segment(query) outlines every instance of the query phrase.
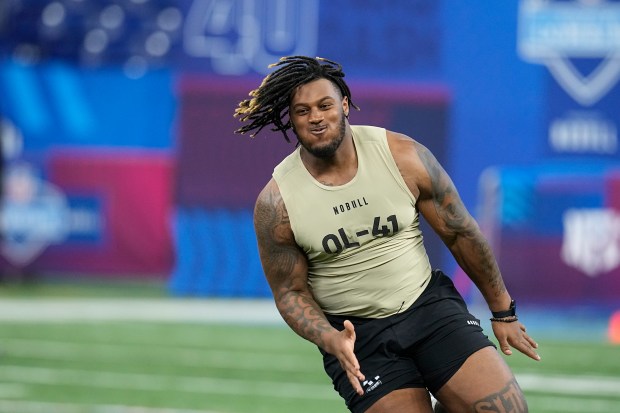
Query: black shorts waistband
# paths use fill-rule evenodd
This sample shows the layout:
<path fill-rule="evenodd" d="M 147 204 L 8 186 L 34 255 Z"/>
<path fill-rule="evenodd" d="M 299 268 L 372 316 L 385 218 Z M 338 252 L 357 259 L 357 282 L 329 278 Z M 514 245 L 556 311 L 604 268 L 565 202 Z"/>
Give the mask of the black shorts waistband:
<path fill-rule="evenodd" d="M 421 306 L 429 303 L 429 300 L 433 301 L 433 296 L 432 292 L 434 288 L 438 283 L 438 280 L 443 276 L 449 279 L 447 275 L 437 268 L 431 271 L 430 280 L 422 293 L 414 303 L 406 309 L 402 309 L 398 312 L 390 316 L 383 318 L 386 319 L 393 317 L 403 316 Z M 372 318 L 344 315 L 337 315 L 325 313 L 326 317 L 331 324 L 335 326 L 342 326 L 345 320 L 349 320 L 356 325 L 361 325 L 378 319 L 376 318 Z"/>

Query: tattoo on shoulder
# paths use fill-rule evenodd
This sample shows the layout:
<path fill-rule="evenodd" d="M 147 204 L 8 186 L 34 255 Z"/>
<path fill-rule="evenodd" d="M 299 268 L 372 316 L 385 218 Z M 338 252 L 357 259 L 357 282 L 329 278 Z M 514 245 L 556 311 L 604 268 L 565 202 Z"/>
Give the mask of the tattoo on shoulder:
<path fill-rule="evenodd" d="M 508 385 L 499 392 L 491 394 L 484 398 L 474 403 L 473 410 L 476 413 L 528 413 L 528 408 L 527 403 L 521 390 L 515 379 L 513 379 Z"/>
<path fill-rule="evenodd" d="M 261 228 L 265 228 L 276 229 L 280 228 L 284 225 L 290 225 L 289 215 L 281 195 L 277 189 L 270 187 L 265 190 L 261 195 L 256 210 L 256 215 L 255 220 L 257 224 L 261 224 Z"/>
<path fill-rule="evenodd" d="M 277 190 L 268 188 L 262 193 L 255 209 L 254 220 L 258 242 L 261 248 L 265 251 L 261 256 L 265 267 L 277 271 L 276 275 L 285 277 L 292 272 L 297 258 L 297 252 L 293 248 L 282 247 L 291 239 L 290 220 L 283 199 Z"/>
<path fill-rule="evenodd" d="M 276 227 L 283 225 L 290 225 L 289 215 L 282 197 L 279 192 L 272 190 L 269 194 L 270 202 L 273 206 L 273 222 Z"/>
<path fill-rule="evenodd" d="M 417 148 L 418 154 L 431 180 L 433 199 L 437 212 L 450 229 L 461 232 L 467 230 L 469 223 L 469 214 L 462 203 L 454 185 L 447 174 L 433 155 L 428 149 L 417 143 Z"/>
<path fill-rule="evenodd" d="M 506 290 L 490 246 L 479 229 L 477 224 L 466 209 L 451 179 L 430 151 L 421 144 L 416 144 L 418 154 L 430 178 L 433 201 L 437 213 L 448 229 L 456 235 L 465 237 L 471 241 L 475 248 L 472 252 L 476 254 L 477 261 L 480 265 L 483 273 L 490 275 L 487 281 L 492 287 L 495 295 L 499 296 Z"/>

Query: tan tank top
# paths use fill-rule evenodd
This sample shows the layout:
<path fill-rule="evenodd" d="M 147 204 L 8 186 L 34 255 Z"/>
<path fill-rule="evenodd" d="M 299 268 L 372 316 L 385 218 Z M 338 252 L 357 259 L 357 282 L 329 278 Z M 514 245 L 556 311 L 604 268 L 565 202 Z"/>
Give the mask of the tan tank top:
<path fill-rule="evenodd" d="M 315 180 L 302 163 L 299 148 L 282 161 L 274 170 L 273 176 L 279 188 L 289 214 L 291 226 L 297 243 L 308 257 L 308 281 L 317 302 L 325 312 L 330 314 L 377 318 L 389 316 L 407 308 L 419 297 L 430 279 L 431 269 L 422 238 L 414 196 L 408 188 L 398 169 L 388 146 L 385 129 L 368 126 L 351 126 L 358 162 L 358 169 L 354 178 L 342 186 L 326 186 Z"/>

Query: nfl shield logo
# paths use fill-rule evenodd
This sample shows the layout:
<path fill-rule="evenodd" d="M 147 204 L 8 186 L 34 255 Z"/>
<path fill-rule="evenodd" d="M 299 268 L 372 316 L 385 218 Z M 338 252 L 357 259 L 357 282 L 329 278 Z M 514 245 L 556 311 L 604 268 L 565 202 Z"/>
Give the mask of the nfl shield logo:
<path fill-rule="evenodd" d="M 578 269 L 588 276 L 594 277 L 617 268 L 620 264 L 620 213 L 610 209 L 568 209 L 563 216 L 564 235 L 561 253 L 563 261 L 568 265 Z"/>
<path fill-rule="evenodd" d="M 545 65 L 561 87 L 576 101 L 583 106 L 592 106 L 611 90 L 620 78 L 620 2 L 597 0 L 556 1 L 542 0 L 522 0 L 519 9 L 518 47 L 520 56 L 524 59 L 536 63 Z M 597 59 L 599 63 L 590 73 L 584 74 L 572 62 L 579 59 Z"/>

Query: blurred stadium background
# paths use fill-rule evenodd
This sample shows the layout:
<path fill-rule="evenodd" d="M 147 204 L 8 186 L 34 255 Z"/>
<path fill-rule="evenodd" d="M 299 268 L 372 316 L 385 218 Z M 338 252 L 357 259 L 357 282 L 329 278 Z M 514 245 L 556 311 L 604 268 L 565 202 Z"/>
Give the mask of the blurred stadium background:
<path fill-rule="evenodd" d="M 352 122 L 379 125 L 406 133 L 427 145 L 444 165 L 492 243 L 510 291 L 519 303 L 521 316 L 541 345 L 542 362 L 537 364 L 518 354 L 508 358 L 536 413 L 620 412 L 620 110 L 620 2 L 607 0 L 394 0 L 387 2 L 357 0 L 0 0 L 0 130 L 3 174 L 0 253 L 0 413 L 49 412 L 156 413 L 345 412 L 321 368 L 318 350 L 289 331 L 276 313 L 258 259 L 251 220 L 253 202 L 277 162 L 295 147 L 267 130 L 254 139 L 235 135 L 234 108 L 267 72 L 267 65 L 284 55 L 300 54 L 326 57 L 343 63 L 359 112 L 352 113 Z M 426 240 L 432 263 L 448 272 L 481 320 L 488 317 L 481 300 L 440 243 L 428 230 Z"/>

